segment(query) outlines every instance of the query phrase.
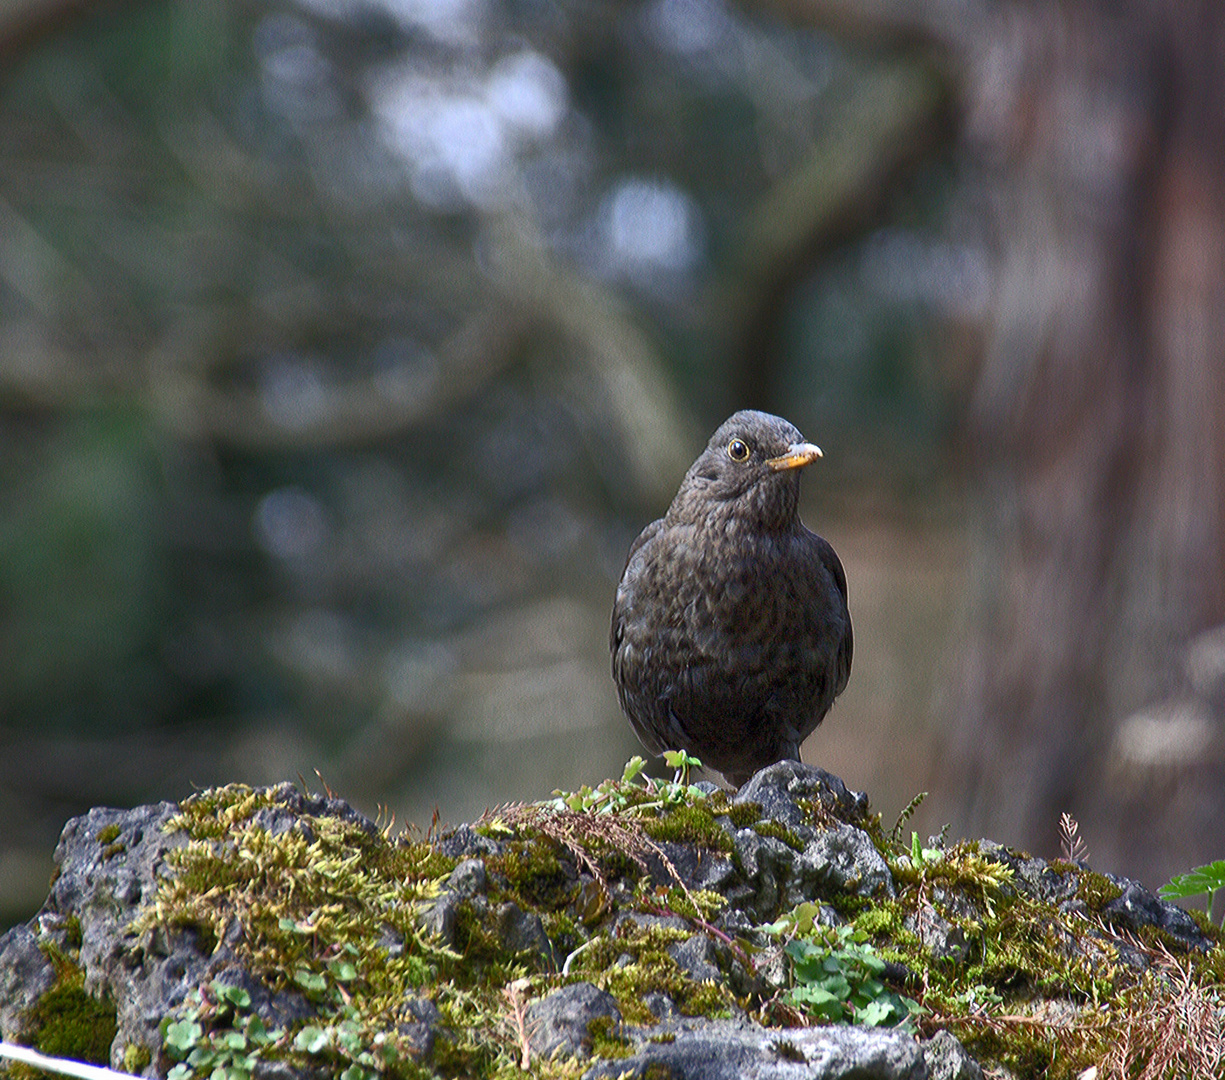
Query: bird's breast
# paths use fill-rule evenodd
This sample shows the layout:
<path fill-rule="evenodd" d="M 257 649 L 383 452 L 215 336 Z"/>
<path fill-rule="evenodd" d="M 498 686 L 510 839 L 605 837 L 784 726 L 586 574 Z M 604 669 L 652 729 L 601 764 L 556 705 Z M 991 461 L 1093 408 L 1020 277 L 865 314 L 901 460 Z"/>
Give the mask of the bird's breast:
<path fill-rule="evenodd" d="M 657 613 L 653 622 L 657 648 L 726 657 L 730 646 L 745 654 L 765 654 L 772 643 L 798 642 L 814 633 L 828 617 L 819 556 L 790 537 L 748 537 L 729 527 L 711 538 L 709 531 L 690 524 L 663 530 L 635 554 L 618 600 L 624 608 L 638 609 L 647 604 Z"/>

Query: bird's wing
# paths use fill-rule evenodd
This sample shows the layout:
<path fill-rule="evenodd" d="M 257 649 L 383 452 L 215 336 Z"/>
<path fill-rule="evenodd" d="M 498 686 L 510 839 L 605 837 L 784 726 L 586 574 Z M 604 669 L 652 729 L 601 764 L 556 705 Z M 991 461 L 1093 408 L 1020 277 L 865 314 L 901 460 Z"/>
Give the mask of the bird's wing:
<path fill-rule="evenodd" d="M 625 573 L 637 552 L 663 528 L 663 519 L 657 519 L 645 527 L 630 546 L 626 559 L 622 577 L 615 596 L 610 629 L 610 648 L 614 655 L 614 666 L 616 662 L 616 652 L 623 636 L 624 628 Z"/>
<path fill-rule="evenodd" d="M 853 633 L 851 620 L 848 607 L 846 618 L 846 631 L 838 651 L 836 669 L 835 697 L 841 693 L 847 684 L 851 668 L 853 652 Z M 841 561 L 831 545 L 823 537 L 817 536 L 818 548 L 821 561 L 832 577 L 841 595 L 844 605 L 848 602 L 848 589 L 846 576 Z"/>

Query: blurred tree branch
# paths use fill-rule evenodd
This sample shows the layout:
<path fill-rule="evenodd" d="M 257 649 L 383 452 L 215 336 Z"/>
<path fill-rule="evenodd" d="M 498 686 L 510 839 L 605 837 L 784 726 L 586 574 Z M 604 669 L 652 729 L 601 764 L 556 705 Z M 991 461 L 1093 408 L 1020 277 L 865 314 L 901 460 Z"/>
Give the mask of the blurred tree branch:
<path fill-rule="evenodd" d="M 775 184 L 749 215 L 735 259 L 716 284 L 709 309 L 722 315 L 735 371 L 740 372 L 736 399 L 746 405 L 766 407 L 771 381 L 763 372 L 777 355 L 781 308 L 797 280 L 838 246 L 882 219 L 885 207 L 907 174 L 953 138 L 952 92 L 946 77 L 922 57 L 902 58 L 862 73 L 841 88 L 844 96 L 833 108 L 811 150 L 791 173 Z"/>

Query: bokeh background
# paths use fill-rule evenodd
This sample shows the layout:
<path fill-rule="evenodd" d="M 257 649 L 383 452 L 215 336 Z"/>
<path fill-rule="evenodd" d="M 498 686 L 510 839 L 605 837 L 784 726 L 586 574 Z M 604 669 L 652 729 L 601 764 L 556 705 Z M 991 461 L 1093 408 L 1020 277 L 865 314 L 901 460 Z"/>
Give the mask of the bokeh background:
<path fill-rule="evenodd" d="M 847 564 L 857 643 L 851 684 L 804 754 L 868 792 L 888 825 L 918 791 L 931 791 L 913 823 L 1058 854 L 1060 812 L 1074 814 L 1095 865 L 1156 884 L 1225 852 L 1225 413 L 1225 9 L 1214 0 L 1031 0 L 0 0 L 0 923 L 27 917 L 44 899 L 53 843 L 66 817 L 97 804 L 132 805 L 227 781 L 325 783 L 364 810 L 424 826 L 615 776 L 636 748 L 608 676 L 607 615 L 629 541 L 666 503 L 711 429 L 737 407 L 783 413 L 827 452 L 804 479 L 804 514 Z"/>

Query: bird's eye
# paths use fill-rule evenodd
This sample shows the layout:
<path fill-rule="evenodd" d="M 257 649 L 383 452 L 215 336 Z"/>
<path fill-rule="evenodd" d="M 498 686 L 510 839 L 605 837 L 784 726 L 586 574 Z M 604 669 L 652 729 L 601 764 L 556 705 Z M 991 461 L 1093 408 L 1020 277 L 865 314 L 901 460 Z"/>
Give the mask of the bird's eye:
<path fill-rule="evenodd" d="M 739 438 L 734 438 L 728 444 L 726 450 L 727 454 L 733 461 L 740 462 L 747 461 L 750 455 L 750 449 L 746 442 Z"/>

